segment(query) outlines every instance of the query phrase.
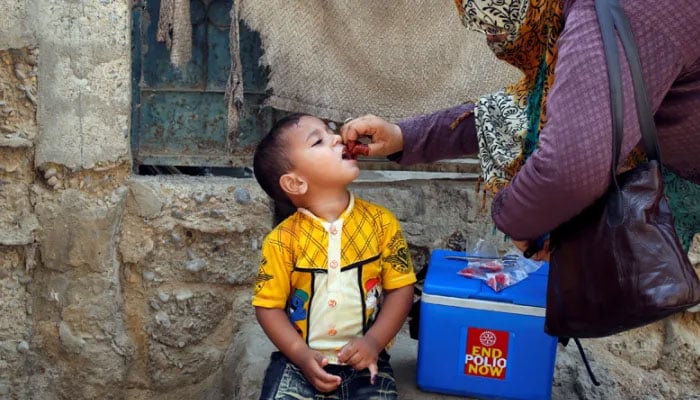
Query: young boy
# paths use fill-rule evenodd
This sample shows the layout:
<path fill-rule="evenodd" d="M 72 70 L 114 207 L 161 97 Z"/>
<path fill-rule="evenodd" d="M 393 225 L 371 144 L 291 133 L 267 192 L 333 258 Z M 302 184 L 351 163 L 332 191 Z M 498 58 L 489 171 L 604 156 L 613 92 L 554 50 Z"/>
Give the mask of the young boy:
<path fill-rule="evenodd" d="M 407 245 L 397 220 L 388 210 L 355 197 L 346 188 L 359 174 L 358 165 L 336 134 L 320 119 L 306 114 L 295 114 L 278 121 L 259 145 L 254 156 L 254 174 L 261 187 L 276 201 L 290 203 L 298 210 L 278 225 L 265 238 L 252 302 L 260 325 L 279 351 L 273 353 L 265 375 L 260 399 L 322 399 L 326 398 L 356 400 L 375 398 L 397 399 L 396 387 L 386 348 L 400 329 L 412 304 L 415 276 Z"/>

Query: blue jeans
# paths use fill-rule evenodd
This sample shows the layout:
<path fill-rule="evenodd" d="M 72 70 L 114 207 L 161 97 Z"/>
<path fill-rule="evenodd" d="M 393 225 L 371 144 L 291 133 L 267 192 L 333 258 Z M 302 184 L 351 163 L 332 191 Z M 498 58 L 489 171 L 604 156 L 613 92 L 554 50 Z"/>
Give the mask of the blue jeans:
<path fill-rule="evenodd" d="M 324 368 L 328 373 L 340 376 L 342 380 L 340 385 L 334 392 L 322 393 L 318 392 L 306 379 L 301 371 L 280 352 L 273 352 L 265 374 L 260 400 L 331 400 L 394 400 L 398 398 L 396 385 L 392 369 L 389 363 L 389 355 L 384 351 L 379 355 L 378 364 L 378 374 L 375 379 L 375 385 L 370 384 L 370 373 L 368 369 L 357 371 L 350 366 L 329 365 Z"/>

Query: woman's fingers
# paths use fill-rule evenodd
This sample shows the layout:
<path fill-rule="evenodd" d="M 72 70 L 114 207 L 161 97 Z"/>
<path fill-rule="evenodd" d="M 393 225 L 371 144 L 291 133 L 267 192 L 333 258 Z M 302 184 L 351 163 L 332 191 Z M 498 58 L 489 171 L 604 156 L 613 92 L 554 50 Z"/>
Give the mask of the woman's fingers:
<path fill-rule="evenodd" d="M 358 141 L 361 137 L 368 137 L 371 143 L 367 143 L 370 156 L 385 156 L 399 151 L 403 149 L 403 136 L 400 128 L 397 124 L 390 123 L 381 118 L 371 115 L 367 115 L 350 120 L 340 127 L 340 134 L 344 143 L 349 143 Z"/>
<path fill-rule="evenodd" d="M 533 256 L 532 259 L 536 261 L 545 261 L 549 262 L 550 260 L 550 250 L 549 246 L 550 242 L 549 239 L 548 239 L 544 241 L 542 249 Z"/>
<path fill-rule="evenodd" d="M 374 129 L 377 123 L 376 120 L 379 118 L 372 115 L 366 115 L 364 116 L 347 120 L 340 128 L 340 132 L 343 142 L 347 143 L 349 141 L 356 141 L 361 137 L 370 137 L 375 133 Z"/>
<path fill-rule="evenodd" d="M 529 241 L 522 241 L 512 240 L 512 242 L 517 249 L 522 253 L 523 252 L 525 252 L 526 251 L 529 245 Z"/>
<path fill-rule="evenodd" d="M 530 256 L 530 259 L 537 261 L 549 261 L 550 250 L 549 247 L 549 238 L 543 241 L 542 248 L 535 253 Z M 532 241 L 520 241 L 512 240 L 515 247 L 523 253 L 525 253 L 532 244 Z"/>

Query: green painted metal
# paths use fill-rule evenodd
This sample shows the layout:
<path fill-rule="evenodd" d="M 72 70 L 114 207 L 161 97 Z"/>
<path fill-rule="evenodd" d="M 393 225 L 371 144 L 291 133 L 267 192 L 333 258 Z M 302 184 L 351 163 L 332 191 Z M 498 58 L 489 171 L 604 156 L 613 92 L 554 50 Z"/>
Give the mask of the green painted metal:
<path fill-rule="evenodd" d="M 224 93 L 230 69 L 229 37 L 231 0 L 191 0 L 191 19 L 193 26 L 193 44 L 191 60 L 181 68 L 174 67 L 169 60 L 170 54 L 164 43 L 156 42 L 156 35 L 160 4 L 160 0 L 148 0 L 136 3 L 133 8 L 133 75 L 132 150 L 135 165 L 160 165 L 238 167 L 250 165 L 254 146 L 269 129 L 275 117 L 285 113 L 263 106 L 266 97 L 267 72 L 258 62 L 262 51 L 259 35 L 240 22 L 240 56 L 243 69 L 244 101 L 237 148 L 227 149 L 225 124 L 227 111 L 224 102 Z"/>

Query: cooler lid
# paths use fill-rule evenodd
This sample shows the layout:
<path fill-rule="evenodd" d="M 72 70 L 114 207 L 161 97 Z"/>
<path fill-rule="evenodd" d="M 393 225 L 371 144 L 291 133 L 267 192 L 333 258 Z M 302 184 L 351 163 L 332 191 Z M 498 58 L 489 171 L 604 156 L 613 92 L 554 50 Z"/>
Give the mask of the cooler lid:
<path fill-rule="evenodd" d="M 475 299 L 544 308 L 546 304 L 546 296 L 548 269 L 549 265 L 546 263 L 536 271 L 529 274 L 527 278 L 498 292 L 489 287 L 486 283 L 479 279 L 464 277 L 456 273 L 467 265 L 466 261 L 449 259 L 445 256 L 465 256 L 464 252 L 460 252 L 445 250 L 434 250 L 431 255 L 428 271 L 422 292 L 429 294 L 467 299 Z"/>

